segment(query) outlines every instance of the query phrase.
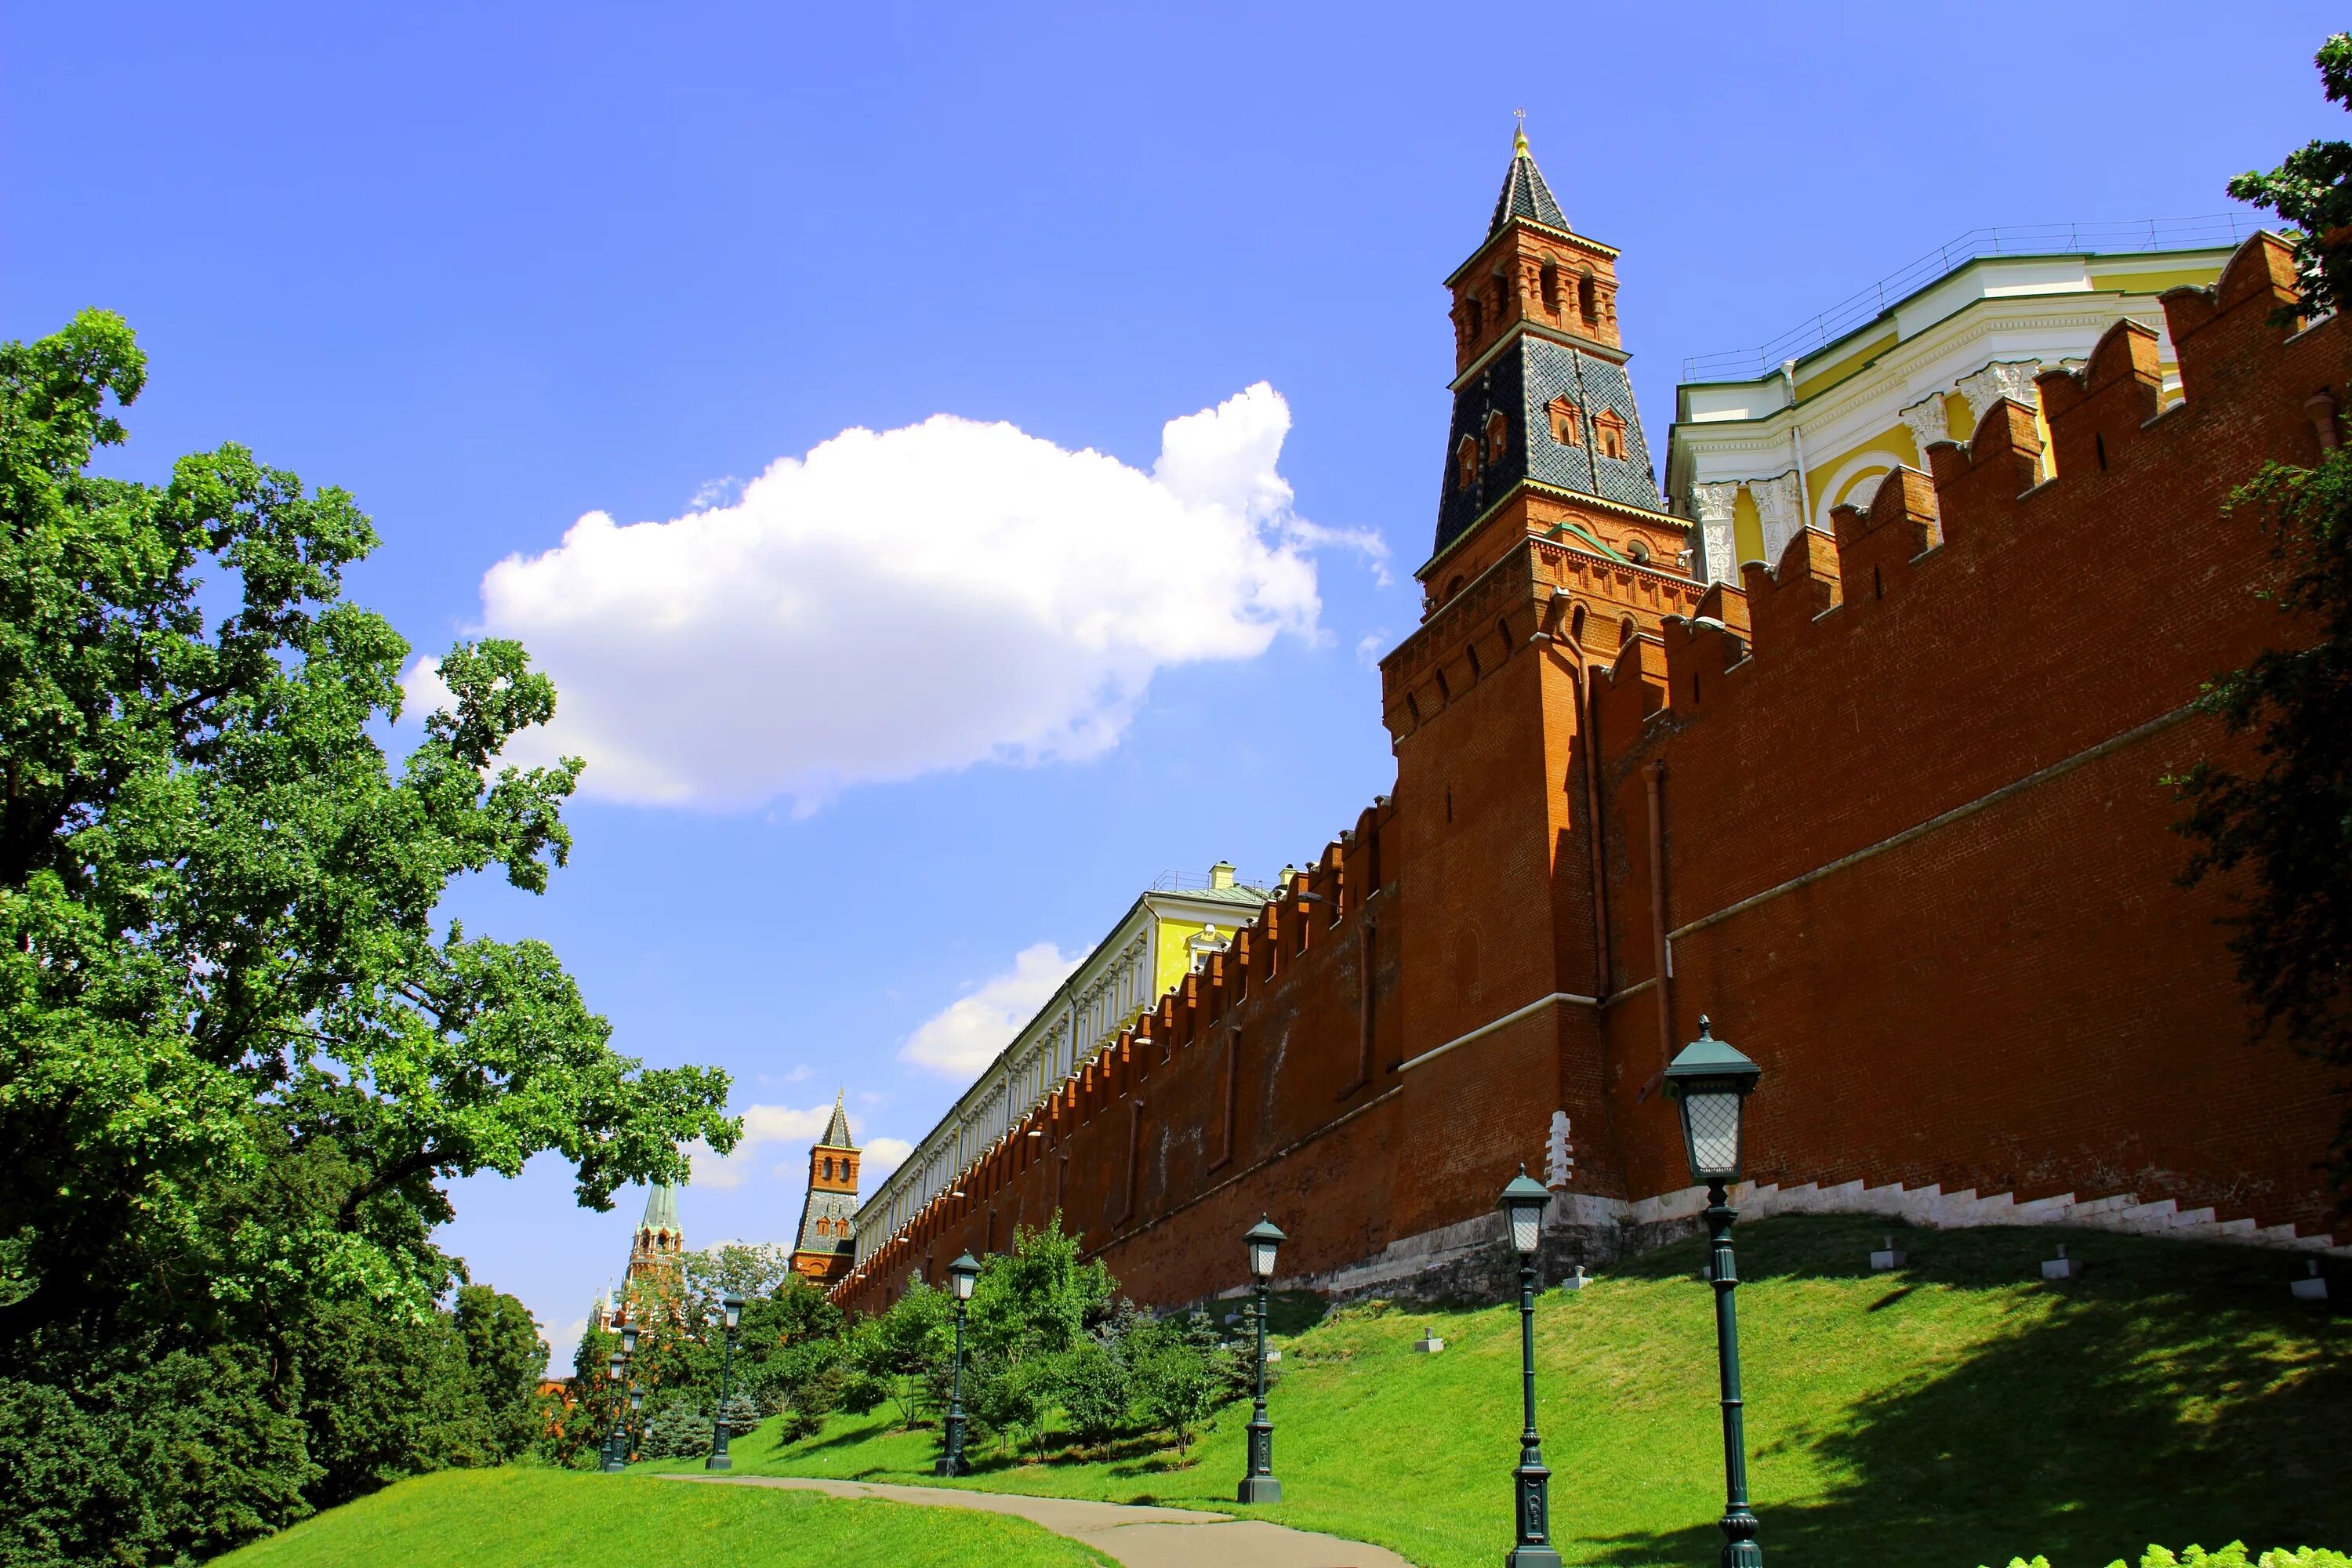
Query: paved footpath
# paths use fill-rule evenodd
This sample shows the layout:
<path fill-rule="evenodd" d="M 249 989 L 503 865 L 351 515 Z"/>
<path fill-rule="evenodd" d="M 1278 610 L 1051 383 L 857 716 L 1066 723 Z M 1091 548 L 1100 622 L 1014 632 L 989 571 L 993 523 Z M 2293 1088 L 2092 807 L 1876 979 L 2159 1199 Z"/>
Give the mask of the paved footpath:
<path fill-rule="evenodd" d="M 1220 1513 L 941 1488 L 794 1478 L 673 1475 L 665 1479 L 814 1490 L 846 1498 L 874 1498 L 911 1504 L 959 1508 L 1015 1515 L 1098 1551 L 1128 1568 L 1412 1568 L 1408 1560 L 1384 1548 Z"/>

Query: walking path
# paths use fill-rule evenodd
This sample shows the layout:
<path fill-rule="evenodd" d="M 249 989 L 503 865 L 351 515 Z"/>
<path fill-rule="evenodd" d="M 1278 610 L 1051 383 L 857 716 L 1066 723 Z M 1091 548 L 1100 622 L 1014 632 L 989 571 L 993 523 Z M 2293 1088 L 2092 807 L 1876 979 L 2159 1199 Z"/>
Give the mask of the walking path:
<path fill-rule="evenodd" d="M 795 1478 L 670 1475 L 660 1479 L 814 1490 L 845 1498 L 872 1498 L 911 1504 L 967 1509 L 1015 1515 L 1098 1551 L 1128 1568 L 1412 1568 L 1408 1560 L 1384 1548 L 1220 1513 L 941 1488 Z"/>

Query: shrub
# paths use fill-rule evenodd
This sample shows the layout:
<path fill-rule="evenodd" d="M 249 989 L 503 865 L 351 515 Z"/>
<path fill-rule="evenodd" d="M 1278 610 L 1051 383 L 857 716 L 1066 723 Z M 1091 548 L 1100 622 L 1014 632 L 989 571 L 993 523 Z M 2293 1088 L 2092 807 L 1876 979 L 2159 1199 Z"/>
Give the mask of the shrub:
<path fill-rule="evenodd" d="M 691 1394 L 675 1394 L 663 1396 L 651 1409 L 638 1448 L 639 1458 L 690 1458 L 708 1455 L 713 1447 L 712 1423 Z"/>
<path fill-rule="evenodd" d="M 1131 1399 L 1131 1375 L 1120 1346 L 1089 1335 L 1060 1357 L 1055 1370 L 1058 1398 L 1077 1440 L 1090 1445 L 1104 1442 L 1128 1422 Z"/>
<path fill-rule="evenodd" d="M 1221 1350 L 1206 1352 L 1179 1337 L 1170 1337 L 1148 1351 L 1135 1367 L 1136 1399 L 1148 1421 L 1172 1436 L 1181 1454 L 1188 1451 L 1195 1435 L 1220 1402 L 1219 1395 L 1228 1380 L 1219 1363 L 1229 1360 Z"/>
<path fill-rule="evenodd" d="M 2242 1542 L 2233 1542 L 2216 1552 L 2210 1552 L 2191 1543 L 2177 1555 L 2162 1546 L 2151 1544 L 2139 1561 L 2138 1568 L 2352 1568 L 2352 1557 L 2335 1550 L 2305 1546 L 2297 1550 L 2273 1549 L 2263 1552 L 2250 1563 L 2248 1550 Z M 2013 1557 L 2008 1568 L 2051 1568 L 2045 1556 L 2038 1555 L 2030 1562 Z M 2125 1561 L 2118 1558 L 2109 1568 L 2128 1568 Z"/>

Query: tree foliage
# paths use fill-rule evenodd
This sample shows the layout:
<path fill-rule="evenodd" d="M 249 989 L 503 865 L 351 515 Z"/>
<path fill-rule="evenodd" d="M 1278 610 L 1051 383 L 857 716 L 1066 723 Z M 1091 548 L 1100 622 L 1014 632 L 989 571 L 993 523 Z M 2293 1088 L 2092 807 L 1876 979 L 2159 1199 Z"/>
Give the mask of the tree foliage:
<path fill-rule="evenodd" d="M 2241 769 L 2208 761 L 2172 781 L 2189 811 L 2179 828 L 2197 845 L 2182 879 L 2190 886 L 2213 874 L 2243 872 L 2243 896 L 2230 939 L 2242 985 L 2266 1032 L 2337 1069 L 2352 1065 L 2352 452 L 2337 449 L 2314 469 L 2271 464 L 2231 497 L 2231 511 L 2255 515 L 2270 538 L 2277 574 L 2263 595 L 2279 618 L 2276 646 L 2209 685 L 2200 704 L 2251 743 L 2253 764 Z M 2343 177 L 2352 170 L 2352 143 L 2314 142 L 2269 175 L 2245 175 L 2231 183 L 2231 194 L 2272 206 L 2305 227 L 2296 244 L 2307 309 L 2339 309 L 2352 295 L 2352 195 Z M 2328 98 L 2352 108 L 2352 36 L 2335 35 L 2317 56 Z M 2338 1189 L 2352 1205 L 2352 1109 L 2347 1109 L 2335 1140 Z"/>
<path fill-rule="evenodd" d="M 97 1460 L 60 1460 L 0 1523 L 1 1552 L 25 1563 L 72 1557 L 24 1521 L 55 1517 L 107 1534 L 112 1561 L 172 1562 L 241 1540 L 399 1468 L 507 1449 L 521 1420 L 505 1396 L 528 1361 L 515 1313 L 483 1298 L 437 1309 L 460 1275 L 431 1237 L 450 1213 L 442 1183 L 558 1151 L 574 1165 L 579 1200 L 602 1208 L 625 1182 L 684 1179 L 686 1142 L 732 1147 L 725 1074 L 697 1068 L 648 1069 L 611 1049 L 608 1030 L 545 943 L 477 939 L 436 914 L 453 879 L 485 873 L 538 893 L 572 843 L 560 814 L 581 764 L 523 769 L 499 761 L 509 738 L 552 715 L 554 690 L 512 642 L 458 644 L 438 664 L 453 700 L 395 769 L 373 738 L 400 712 L 407 645 L 384 619 L 343 597 L 343 574 L 376 545 L 373 524 L 341 489 L 312 489 L 234 445 L 181 458 L 162 486 L 94 474 L 93 454 L 127 438 L 120 415 L 145 384 L 145 358 L 119 318 L 87 310 L 52 338 L 0 346 L 0 1375 L 70 1403 L 43 1430 L 218 1420 L 198 1459 L 115 1440 L 104 1450 L 137 1498 L 119 1511 Z M 220 1399 L 177 1403 L 134 1391 L 172 1366 L 225 1367 Z M 430 1413 L 407 1425 L 362 1368 L 418 1394 Z M 467 1425 L 492 1402 L 509 1425 L 496 1436 Z"/>
<path fill-rule="evenodd" d="M 2352 144 L 2340 140 L 2314 140 L 2269 172 L 2249 171 L 2228 182 L 2229 195 L 2278 215 L 2297 230 L 2297 263 L 2304 309 L 2314 315 L 2341 310 L 2352 298 L 2352 247 L 2344 243 L 2352 226 Z M 2352 35 L 2337 32 L 2325 40 L 2315 58 L 2326 100 L 2352 110 Z"/>

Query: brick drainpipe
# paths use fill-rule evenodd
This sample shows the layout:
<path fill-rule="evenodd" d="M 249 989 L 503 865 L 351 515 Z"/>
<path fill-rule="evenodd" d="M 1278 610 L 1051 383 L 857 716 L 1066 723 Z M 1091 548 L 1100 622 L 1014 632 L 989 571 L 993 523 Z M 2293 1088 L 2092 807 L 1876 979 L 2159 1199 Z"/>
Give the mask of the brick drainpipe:
<path fill-rule="evenodd" d="M 1671 951 L 1665 906 L 1666 888 L 1662 815 L 1662 783 L 1664 765 L 1663 759 L 1651 761 L 1643 767 L 1647 796 L 1649 852 L 1652 878 L 1652 923 L 1655 965 L 1660 1063 L 1659 1075 L 1645 1087 L 1644 1094 L 1657 1088 L 1673 1053 L 1673 1013 L 1671 1002 Z"/>

